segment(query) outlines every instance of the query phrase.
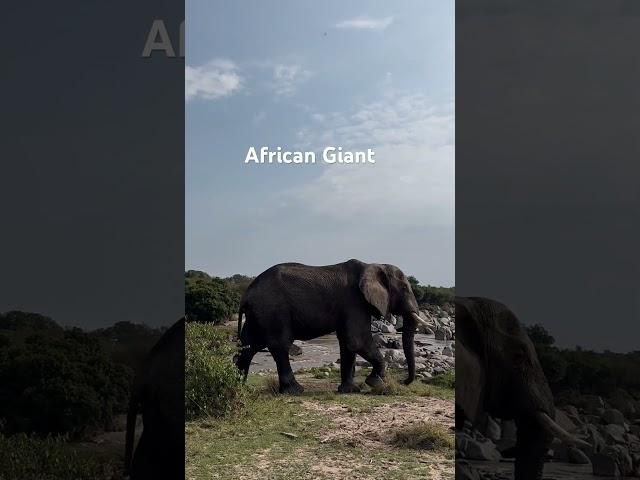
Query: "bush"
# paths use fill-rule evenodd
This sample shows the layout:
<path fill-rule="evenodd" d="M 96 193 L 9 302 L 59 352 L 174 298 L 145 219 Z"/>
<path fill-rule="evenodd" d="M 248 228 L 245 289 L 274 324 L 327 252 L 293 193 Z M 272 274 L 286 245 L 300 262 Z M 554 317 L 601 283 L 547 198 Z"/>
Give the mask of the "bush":
<path fill-rule="evenodd" d="M 68 434 L 74 436 L 83 434 L 87 429 L 111 427 L 116 414 L 126 411 L 132 374 L 130 369 L 112 362 L 101 349 L 98 341 L 77 329 L 65 330 L 61 337 L 37 334 L 26 337 L 22 343 L 0 349 L 0 425 L 4 433 Z"/>
<path fill-rule="evenodd" d="M 205 416 L 221 417 L 233 411 L 244 402 L 245 392 L 240 372 L 232 362 L 232 356 L 236 351 L 227 334 L 208 324 L 192 323 L 186 323 L 185 395 L 185 416 L 189 419 Z"/>
<path fill-rule="evenodd" d="M 63 438 L 47 438 L 41 439 L 20 434 L 10 437 L 0 436 L 0 480 L 20 479 L 25 480 L 110 480 L 116 478 L 113 465 L 101 462 L 87 455 L 81 456 L 70 448 Z"/>
<path fill-rule="evenodd" d="M 238 292 L 233 290 L 225 281 L 219 278 L 210 276 L 203 272 L 195 271 L 187 271 L 185 274 L 185 312 L 188 320 L 203 322 L 221 323 L 227 318 L 238 311 L 240 296 Z"/>

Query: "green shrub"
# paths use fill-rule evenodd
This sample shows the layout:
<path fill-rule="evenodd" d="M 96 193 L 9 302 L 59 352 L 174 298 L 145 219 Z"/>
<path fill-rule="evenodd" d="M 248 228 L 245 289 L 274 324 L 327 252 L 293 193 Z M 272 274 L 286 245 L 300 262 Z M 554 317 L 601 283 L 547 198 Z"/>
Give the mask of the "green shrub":
<path fill-rule="evenodd" d="M 112 361 L 101 348 L 99 342 L 77 328 L 63 331 L 62 336 L 51 336 L 46 333 L 33 334 L 25 338 L 23 342 L 0 349 L 0 429 L 5 433 L 67 434 L 71 436 L 82 435 L 87 429 L 112 427 L 116 414 L 126 412 L 132 374 L 131 370 Z"/>
<path fill-rule="evenodd" d="M 117 478 L 114 466 L 109 463 L 101 462 L 96 458 L 85 455 L 80 455 L 67 444 L 63 438 L 36 438 L 21 434 L 8 437 L 0 435 L 0 480 L 109 480 Z"/>
<path fill-rule="evenodd" d="M 219 278 L 210 276 L 203 272 L 197 271 L 187 271 L 185 274 L 185 312 L 188 320 L 204 322 L 222 323 L 226 318 L 238 312 L 240 296 L 238 292 L 234 290 L 223 280 Z"/>
<path fill-rule="evenodd" d="M 232 357 L 236 350 L 227 333 L 218 330 L 211 324 L 187 323 L 186 328 L 185 387 L 185 414 L 188 419 L 204 416 L 210 416 L 221 417 L 235 410 L 245 400 L 245 391 L 240 373 L 232 361 Z"/>

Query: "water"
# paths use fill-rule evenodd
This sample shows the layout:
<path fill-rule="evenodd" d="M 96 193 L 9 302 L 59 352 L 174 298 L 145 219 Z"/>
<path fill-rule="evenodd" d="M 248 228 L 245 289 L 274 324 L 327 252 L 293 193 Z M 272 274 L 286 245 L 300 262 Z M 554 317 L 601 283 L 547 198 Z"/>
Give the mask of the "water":
<path fill-rule="evenodd" d="M 293 371 L 315 367 L 319 367 L 336 361 L 339 357 L 339 346 L 337 338 L 335 334 L 330 334 L 307 341 L 296 341 L 295 343 L 302 348 L 302 355 L 290 357 Z M 435 340 L 434 335 L 416 334 L 414 340 L 417 345 L 427 348 L 428 352 L 440 353 L 444 347 L 453 343 L 450 341 L 443 341 Z M 258 352 L 255 356 L 250 368 L 250 372 L 267 371 L 275 371 L 276 366 L 271 356 L 268 352 Z M 385 338 L 396 339 L 401 343 L 401 334 L 385 334 Z"/>

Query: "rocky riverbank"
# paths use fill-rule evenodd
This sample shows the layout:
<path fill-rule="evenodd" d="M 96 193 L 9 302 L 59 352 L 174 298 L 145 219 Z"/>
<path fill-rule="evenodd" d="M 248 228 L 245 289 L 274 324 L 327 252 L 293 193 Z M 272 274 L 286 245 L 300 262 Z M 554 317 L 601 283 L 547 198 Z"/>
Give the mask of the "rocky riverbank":
<path fill-rule="evenodd" d="M 553 462 L 545 467 L 545 478 L 579 478 L 604 477 L 615 479 L 640 477 L 640 402 L 620 389 L 607 399 L 592 395 L 578 395 L 562 398 L 556 412 L 556 422 L 569 432 L 592 445 L 590 449 L 580 450 L 555 439 L 548 453 L 548 461 Z M 511 461 L 502 455 L 515 445 L 516 429 L 514 422 L 488 418 L 485 426 L 480 432 L 467 424 L 463 430 L 456 432 L 456 453 L 459 464 L 457 479 L 494 479 L 511 478 L 512 473 L 505 470 L 499 462 Z M 561 476 L 548 477 L 551 470 L 564 472 Z"/>
<path fill-rule="evenodd" d="M 427 379 L 455 368 L 455 315 L 453 307 L 443 308 L 432 304 L 421 308 L 420 316 L 426 323 L 419 326 L 414 340 L 416 359 L 416 378 Z M 339 346 L 335 333 L 308 341 L 296 341 L 290 352 L 290 361 L 294 371 L 317 367 L 339 367 Z M 401 333 L 404 323 L 402 318 L 390 315 L 385 320 L 372 320 L 372 332 L 377 345 L 381 350 L 389 368 L 405 368 L 406 361 L 402 346 Z M 254 358 L 250 370 L 252 372 L 271 372 L 275 370 L 275 365 L 269 352 L 259 352 Z M 358 357 L 356 364 L 357 369 L 370 366 L 366 361 Z"/>

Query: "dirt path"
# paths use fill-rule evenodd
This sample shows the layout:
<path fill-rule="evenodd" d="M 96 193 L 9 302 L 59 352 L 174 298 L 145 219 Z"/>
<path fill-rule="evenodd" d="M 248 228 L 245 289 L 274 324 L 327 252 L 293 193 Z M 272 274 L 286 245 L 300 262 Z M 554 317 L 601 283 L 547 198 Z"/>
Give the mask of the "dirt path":
<path fill-rule="evenodd" d="M 418 397 L 406 400 L 360 409 L 355 409 L 347 405 L 330 405 L 314 401 L 306 401 L 301 405 L 306 409 L 324 416 L 330 421 L 330 426 L 320 431 L 321 443 L 332 442 L 346 447 L 363 449 L 378 452 L 385 451 L 391 454 L 398 450 L 392 443 L 393 433 L 427 421 L 439 424 L 447 428 L 453 428 L 454 422 L 453 402 L 435 398 Z M 415 450 L 413 454 L 422 467 L 417 469 L 416 474 L 423 470 L 431 478 L 435 480 L 452 477 L 453 464 L 441 453 Z M 312 470 L 337 480 L 353 478 L 354 471 L 365 466 L 372 467 L 373 461 L 367 462 L 366 457 L 360 459 L 360 464 L 354 462 L 354 457 L 337 457 L 332 459 L 330 465 L 319 465 Z M 400 459 L 380 461 L 375 466 L 381 476 L 375 478 L 387 478 L 383 472 L 399 471 L 402 466 Z"/>

